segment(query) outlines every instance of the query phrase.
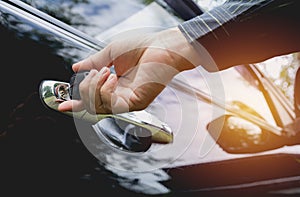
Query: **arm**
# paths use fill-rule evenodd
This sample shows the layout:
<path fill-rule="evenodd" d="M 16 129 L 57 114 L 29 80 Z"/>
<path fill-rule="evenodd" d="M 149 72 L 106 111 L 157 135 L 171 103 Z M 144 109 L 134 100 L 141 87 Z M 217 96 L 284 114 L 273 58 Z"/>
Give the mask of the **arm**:
<path fill-rule="evenodd" d="M 200 45 L 207 50 L 212 59 L 209 63 L 203 65 L 207 70 L 212 71 L 222 70 L 235 65 L 259 62 L 275 56 L 286 54 L 299 51 L 300 47 L 299 35 L 300 31 L 300 23 L 298 11 L 300 8 L 300 2 L 296 0 L 250 0 L 230 0 L 222 5 L 213 9 L 178 26 L 190 43 L 197 48 Z"/>

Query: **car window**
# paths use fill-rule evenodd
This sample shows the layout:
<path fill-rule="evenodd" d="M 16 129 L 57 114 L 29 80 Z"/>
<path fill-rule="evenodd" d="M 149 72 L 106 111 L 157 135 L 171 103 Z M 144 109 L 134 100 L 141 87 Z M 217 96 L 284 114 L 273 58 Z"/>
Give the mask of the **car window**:
<path fill-rule="evenodd" d="M 91 36 L 94 36 L 117 24 L 126 19 L 140 10 L 146 7 L 150 3 L 154 0 L 124 0 L 120 1 L 116 0 L 89 0 L 91 1 L 83 0 L 42 0 L 44 1 L 36 0 L 21 0 L 24 2 L 36 8 L 41 11 L 46 13 L 55 18 L 68 24 L 77 29 L 86 33 Z"/>

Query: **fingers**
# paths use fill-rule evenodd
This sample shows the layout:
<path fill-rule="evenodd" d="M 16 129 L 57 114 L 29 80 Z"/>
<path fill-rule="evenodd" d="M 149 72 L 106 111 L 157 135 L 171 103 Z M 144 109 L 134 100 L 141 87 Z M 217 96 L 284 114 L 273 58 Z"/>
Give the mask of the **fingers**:
<path fill-rule="evenodd" d="M 79 88 L 82 102 L 84 103 L 84 106 L 88 112 L 93 113 L 97 113 L 102 106 L 101 89 L 103 85 L 107 80 L 108 77 L 110 73 L 108 68 L 104 67 L 98 72 L 95 70 L 91 70 L 88 76 L 80 83 Z"/>
<path fill-rule="evenodd" d="M 93 69 L 89 73 L 85 78 L 79 85 L 79 91 L 81 99 L 82 100 L 74 100 L 66 101 L 62 103 L 58 106 L 58 110 L 63 112 L 66 111 L 75 111 L 73 112 L 84 110 L 84 109 L 91 113 L 94 113 L 100 110 L 101 111 L 102 106 L 101 89 L 108 77 L 110 73 L 108 68 L 104 66 L 99 72 Z M 104 88 L 109 90 L 110 93 L 113 91 L 108 88 Z M 105 85 L 104 87 L 110 87 L 109 85 Z"/>
<path fill-rule="evenodd" d="M 97 113 L 113 113 L 114 110 L 113 101 L 115 94 L 115 90 L 118 82 L 117 77 L 115 74 L 111 74 L 103 85 L 100 91 L 101 98 L 102 104 L 101 106 L 97 102 L 96 105 L 101 107 L 98 107 Z M 95 100 L 98 101 L 100 100 Z"/>
<path fill-rule="evenodd" d="M 112 114 L 128 112 L 129 111 L 145 109 L 155 96 L 152 96 L 158 94 L 157 90 L 163 88 L 154 86 L 153 83 L 146 85 L 138 86 L 135 88 L 128 86 L 129 81 L 125 78 L 120 78 L 120 83 L 118 77 L 114 74 L 110 74 L 109 69 L 105 67 L 99 72 L 95 70 L 91 70 L 89 74 L 81 83 L 79 88 L 81 100 L 73 100 L 64 102 L 59 105 L 58 110 L 63 111 L 71 111 L 75 112 L 80 111 L 85 109 L 92 114 L 105 114 L 112 113 Z M 124 86 L 122 85 L 127 84 Z"/>
<path fill-rule="evenodd" d="M 94 69 L 99 70 L 103 68 L 103 67 L 107 67 L 111 66 L 113 61 L 113 57 L 111 57 L 111 51 L 112 46 L 110 45 L 107 46 L 107 47 L 83 60 L 79 62 L 72 65 L 72 68 L 74 72 L 78 72 L 82 70 L 89 70 Z"/>
<path fill-rule="evenodd" d="M 101 88 L 109 75 L 109 71 L 107 67 L 104 67 L 90 80 L 90 83 L 88 87 L 89 89 L 88 95 L 89 97 L 89 110 L 90 108 L 92 112 L 97 112 L 97 108 L 101 107 L 102 105 L 101 94 L 99 94 Z"/>

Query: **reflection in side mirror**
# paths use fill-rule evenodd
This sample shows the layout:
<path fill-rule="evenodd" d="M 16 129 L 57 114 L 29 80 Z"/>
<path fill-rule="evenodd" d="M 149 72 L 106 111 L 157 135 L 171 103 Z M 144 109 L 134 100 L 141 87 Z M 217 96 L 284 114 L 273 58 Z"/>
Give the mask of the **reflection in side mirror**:
<path fill-rule="evenodd" d="M 281 147 L 286 143 L 284 137 L 277 136 L 273 133 L 263 129 L 253 123 L 239 117 L 231 115 L 226 115 L 218 118 L 214 120 L 208 124 L 207 129 L 210 134 L 214 139 L 226 152 L 236 154 L 249 153 L 253 153 L 265 151 L 270 150 Z M 220 128 L 222 129 L 215 129 Z"/>
<path fill-rule="evenodd" d="M 100 114 L 92 115 L 85 110 L 78 112 L 62 112 L 58 111 L 58 107 L 59 103 L 63 102 L 73 97 L 70 94 L 70 84 L 64 82 L 49 80 L 45 80 L 40 85 L 39 93 L 42 101 L 48 108 L 84 121 L 92 123 L 92 125 L 98 136 L 101 140 L 113 147 L 123 151 L 132 152 L 146 152 L 150 147 L 152 143 L 158 143 L 165 144 L 173 142 L 173 133 L 167 124 L 159 120 L 151 114 L 145 111 L 130 112 L 121 114 Z"/>

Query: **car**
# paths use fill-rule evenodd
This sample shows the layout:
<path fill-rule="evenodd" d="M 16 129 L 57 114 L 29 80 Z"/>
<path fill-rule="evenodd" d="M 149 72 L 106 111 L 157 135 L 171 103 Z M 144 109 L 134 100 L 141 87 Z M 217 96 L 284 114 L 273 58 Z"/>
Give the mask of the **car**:
<path fill-rule="evenodd" d="M 25 195 L 84 195 L 88 196 L 111 195 L 140 196 L 215 196 L 220 195 L 233 196 L 242 195 L 247 196 L 300 195 L 300 184 L 299 142 L 296 136 L 282 136 L 282 128 L 293 123 L 297 120 L 296 106 L 271 80 L 264 70 L 265 61 L 260 64 L 240 65 L 215 73 L 210 73 L 200 67 L 178 74 L 145 111 L 168 125 L 172 130 L 174 139 L 171 143 L 163 144 L 154 142 L 146 152 L 128 152 L 105 143 L 96 135 L 95 128 L 88 122 L 77 119 L 52 109 L 45 105 L 39 93 L 41 81 L 48 80 L 69 82 L 74 73 L 71 68 L 72 64 L 102 49 L 112 40 L 134 29 L 143 32 L 152 32 L 167 28 L 200 14 L 206 10 L 193 1 L 148 1 L 136 0 L 114 1 L 29 1 L 7 0 L 0 2 L 0 21 L 1 41 L 3 48 L 1 58 L 3 66 L 2 89 L 2 114 L 0 142 L 1 168 L 1 192 L 6 195 L 13 195 L 21 193 Z M 277 57 L 271 60 L 292 59 L 298 54 L 290 54 L 283 57 Z"/>

